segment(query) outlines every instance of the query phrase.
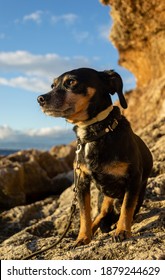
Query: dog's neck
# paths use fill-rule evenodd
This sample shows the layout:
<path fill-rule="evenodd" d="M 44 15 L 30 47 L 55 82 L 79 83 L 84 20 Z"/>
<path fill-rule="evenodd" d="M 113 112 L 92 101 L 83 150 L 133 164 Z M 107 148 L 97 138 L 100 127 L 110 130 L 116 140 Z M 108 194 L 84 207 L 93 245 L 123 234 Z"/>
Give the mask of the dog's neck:
<path fill-rule="evenodd" d="M 99 112 L 100 121 L 98 121 L 98 116 L 90 120 L 91 121 L 85 124 L 87 125 L 75 125 L 74 130 L 76 134 L 77 138 L 78 141 L 82 143 L 87 143 L 91 142 L 96 141 L 100 138 L 101 138 L 105 135 L 116 130 L 116 127 L 118 127 L 118 124 L 122 117 L 119 107 L 115 106 L 113 107 L 112 105 L 112 111 L 110 107 L 106 108 L 110 110 L 106 110 L 106 111 L 105 115 L 102 110 L 101 118 Z"/>
<path fill-rule="evenodd" d="M 110 105 L 110 106 L 106 108 L 106 109 L 102 111 L 94 117 L 92 119 L 85 121 L 80 121 L 75 123 L 73 123 L 77 126 L 81 128 L 86 128 L 88 126 L 101 121 L 107 118 L 107 117 L 113 109 L 113 105 Z"/>

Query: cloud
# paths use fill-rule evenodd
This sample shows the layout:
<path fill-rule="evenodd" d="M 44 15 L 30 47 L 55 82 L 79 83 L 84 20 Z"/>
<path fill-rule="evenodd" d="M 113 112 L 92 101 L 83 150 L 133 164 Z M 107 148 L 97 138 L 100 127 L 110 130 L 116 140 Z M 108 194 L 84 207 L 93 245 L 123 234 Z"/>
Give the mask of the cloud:
<path fill-rule="evenodd" d="M 51 84 L 54 78 L 69 70 L 81 67 L 92 67 L 96 64 L 100 57 L 91 57 L 90 60 L 86 57 L 82 56 L 76 56 L 70 57 L 64 56 L 64 57 L 54 53 L 40 54 L 35 54 L 25 51 L 20 50 L 13 52 L 0 52 L 0 86 L 6 86 L 14 88 L 23 89 L 29 91 L 38 93 L 49 90 Z M 125 88 L 129 89 L 134 87 L 135 83 L 133 75 L 129 72 L 129 81 L 127 75 L 125 78 Z M 85 39 L 85 33 L 84 36 Z"/>
<path fill-rule="evenodd" d="M 74 29 L 73 34 L 73 35 L 75 39 L 78 43 L 82 43 L 82 42 L 87 40 L 90 41 L 91 41 L 92 38 L 91 37 L 88 31 L 75 31 Z"/>
<path fill-rule="evenodd" d="M 48 88 L 48 82 L 35 77 L 27 77 L 19 76 L 19 77 L 8 79 L 4 78 L 0 78 L 0 85 L 9 86 L 9 87 L 25 89 L 26 90 L 35 92 L 34 91 L 42 92 L 44 90 L 46 91 Z"/>
<path fill-rule="evenodd" d="M 99 36 L 104 39 L 108 41 L 109 43 L 109 39 L 111 26 L 110 24 L 107 24 L 99 26 L 98 30 L 99 32 Z"/>
<path fill-rule="evenodd" d="M 58 16 L 54 15 L 51 17 L 51 21 L 54 25 L 55 24 L 62 21 L 63 22 L 68 25 L 74 24 L 75 22 L 78 18 L 78 17 L 77 15 L 72 13 L 67 13 L 69 14 L 65 14 Z"/>
<path fill-rule="evenodd" d="M 12 133 L 12 129 L 6 125 L 2 125 L 4 126 L 0 126 L 0 140 L 7 139 L 8 139 L 8 136 L 9 138 Z"/>
<path fill-rule="evenodd" d="M 23 16 L 23 18 L 19 19 L 15 19 L 14 23 L 17 24 L 19 24 L 29 22 L 33 22 L 37 24 L 39 24 L 43 22 L 43 21 L 48 23 L 51 24 L 55 24 L 61 22 L 67 25 L 71 25 L 75 23 L 79 16 L 73 13 L 68 13 L 60 15 L 51 15 L 53 14 L 49 11 L 44 11 L 38 10 L 36 11 L 31 13 Z"/>
<path fill-rule="evenodd" d="M 23 22 L 32 21 L 38 24 L 42 23 L 41 22 L 41 15 L 44 13 L 41 11 L 36 11 L 36 12 L 26 15 L 23 17 Z"/>
<path fill-rule="evenodd" d="M 30 129 L 25 131 L 15 130 L 10 127 L 6 125 L 2 125 L 1 127 L 0 125 L 0 143 L 1 147 L 6 148 L 15 149 L 20 148 L 18 149 L 27 148 L 44 148 L 49 149 L 51 146 L 59 144 L 66 144 L 74 140 L 75 136 L 72 130 L 63 128 L 56 126 L 58 127 L 48 128 L 50 127 L 38 129 Z"/>
<path fill-rule="evenodd" d="M 0 52 L 0 85 L 4 85 L 7 86 L 20 88 L 31 91 L 42 91 L 47 89 L 54 78 L 58 76 L 62 73 L 67 71 L 71 69 L 80 67 L 83 65 L 88 67 L 90 64 L 89 60 L 85 57 L 81 56 L 67 57 L 63 57 L 58 55 L 54 53 L 49 53 L 42 55 L 36 55 L 26 51 L 16 51 L 14 52 Z M 10 78 L 7 77 L 10 76 Z"/>

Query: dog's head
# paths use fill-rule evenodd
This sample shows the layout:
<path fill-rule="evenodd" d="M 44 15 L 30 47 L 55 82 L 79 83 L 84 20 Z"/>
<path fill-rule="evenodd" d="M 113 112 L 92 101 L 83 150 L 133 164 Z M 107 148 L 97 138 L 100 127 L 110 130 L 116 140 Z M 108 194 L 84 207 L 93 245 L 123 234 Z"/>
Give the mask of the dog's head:
<path fill-rule="evenodd" d="M 120 103 L 123 108 L 127 108 L 127 104 L 122 91 L 123 85 L 120 75 L 112 70 L 108 71 L 99 72 L 93 69 L 87 68 L 82 68 L 70 71 L 63 74 L 54 80 L 51 91 L 45 94 L 38 97 L 38 101 L 44 113 L 56 117 L 63 117 L 70 121 L 74 123 L 81 121 L 85 121 L 90 119 L 96 116 L 100 112 L 108 107 L 112 102 L 110 95 L 111 94 L 117 93 L 119 98 Z"/>

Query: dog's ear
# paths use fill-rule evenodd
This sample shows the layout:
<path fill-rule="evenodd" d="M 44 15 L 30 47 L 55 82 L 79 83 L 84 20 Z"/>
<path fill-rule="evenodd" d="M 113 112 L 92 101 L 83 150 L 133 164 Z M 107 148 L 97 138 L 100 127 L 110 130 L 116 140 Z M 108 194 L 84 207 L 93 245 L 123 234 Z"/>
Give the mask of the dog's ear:
<path fill-rule="evenodd" d="M 98 72 L 100 73 L 102 78 L 104 78 L 104 83 L 106 83 L 107 87 L 107 89 L 112 96 L 115 93 L 119 94 L 118 95 L 121 106 L 125 109 L 127 108 L 127 104 L 123 93 L 123 84 L 121 76 L 119 74 L 112 70 L 106 70 L 102 72 Z"/>

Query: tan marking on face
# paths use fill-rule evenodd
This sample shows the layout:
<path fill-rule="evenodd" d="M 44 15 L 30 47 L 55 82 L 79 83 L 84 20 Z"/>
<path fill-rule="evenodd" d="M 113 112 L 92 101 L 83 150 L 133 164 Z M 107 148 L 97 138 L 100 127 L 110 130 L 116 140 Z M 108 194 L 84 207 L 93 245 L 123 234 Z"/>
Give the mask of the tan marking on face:
<path fill-rule="evenodd" d="M 63 83 L 65 83 L 66 80 L 69 79 L 69 75 L 65 75 L 63 79 Z"/>
<path fill-rule="evenodd" d="M 71 79 L 72 83 L 69 85 L 74 86 L 79 82 L 75 79 L 73 78 L 75 77 L 71 78 L 73 77 L 69 75 L 65 75 L 67 76 L 64 76 L 63 80 L 63 84 L 66 84 L 64 83 L 68 81 L 66 80 L 70 81 Z"/>
<path fill-rule="evenodd" d="M 114 161 L 116 162 L 113 162 L 107 165 L 103 166 L 103 173 L 108 174 L 115 176 L 125 176 L 127 172 L 129 164 L 125 162 L 120 162 Z"/>
<path fill-rule="evenodd" d="M 96 91 L 96 89 L 94 88 L 88 87 L 87 91 L 87 95 L 85 96 L 78 94 L 70 93 L 68 97 L 67 102 L 75 105 L 74 113 L 69 116 L 68 121 L 75 123 L 74 122 L 84 121 L 88 119 L 87 107 L 88 109 L 90 99 L 93 97 Z"/>
<path fill-rule="evenodd" d="M 58 78 L 55 78 L 53 81 L 54 88 L 55 87 L 57 87 L 58 83 Z"/>

